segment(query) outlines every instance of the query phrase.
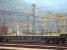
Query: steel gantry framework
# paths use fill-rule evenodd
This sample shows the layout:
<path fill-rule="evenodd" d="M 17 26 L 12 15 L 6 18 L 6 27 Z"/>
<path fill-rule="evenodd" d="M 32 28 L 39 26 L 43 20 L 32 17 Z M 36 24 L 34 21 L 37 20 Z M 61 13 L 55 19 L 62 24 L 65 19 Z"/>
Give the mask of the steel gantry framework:
<path fill-rule="evenodd" d="M 32 33 L 31 33 L 33 37 L 34 35 L 35 37 L 36 33 L 35 29 L 36 31 L 35 26 L 35 25 L 37 21 L 34 20 L 37 18 L 36 16 L 35 13 L 35 5 L 33 3 L 33 7 L 32 12 L 34 13 L 29 13 L 29 14 L 25 12 L 18 12 L 12 11 L 0 10 L 0 15 L 3 15 L 3 16 L 8 15 L 6 16 L 11 15 L 9 16 L 16 15 L 21 16 L 26 16 L 26 20 L 27 22 L 25 28 L 26 26 L 26 30 L 23 31 L 26 31 L 26 34 L 30 33 L 31 28 L 30 30 L 29 26 L 30 27 L 29 25 L 32 23 L 32 28 L 31 26 L 32 29 Z M 48 32 L 46 31 L 47 27 L 44 26 L 49 24 L 45 24 L 50 21 L 48 21 L 48 20 L 52 21 L 51 20 L 54 22 L 55 21 L 57 25 L 57 31 L 59 27 L 58 25 L 62 26 L 61 27 L 60 30 L 61 28 L 61 33 L 60 31 L 61 34 L 65 33 L 65 24 L 66 26 L 65 22 L 67 19 L 62 13 L 60 14 L 55 15 L 55 18 L 54 16 L 52 17 L 47 17 L 49 18 L 43 17 L 39 17 L 38 18 L 42 19 L 37 22 L 41 22 L 41 26 L 36 26 L 38 27 L 42 30 L 40 30 L 43 36 L 43 33 L 45 36 L 44 32 Z M 51 33 L 52 31 L 53 33 L 54 27 L 54 23 L 52 23 Z M 32 16 L 32 22 L 30 24 L 29 21 L 29 17 Z M 2 25 L 2 18 L 4 17 L 1 16 L 0 21 L 0 25 Z M 19 23 L 16 24 L 20 25 L 20 23 L 23 23 L 21 25 L 24 23 L 21 22 Z M 12 22 L 11 16 L 9 20 L 11 20 Z M 60 25 L 59 23 L 60 20 Z M 25 17 L 21 17 L 23 18 Z M 37 19 L 37 20 L 38 20 L 39 19 Z M 38 25 L 38 24 L 37 23 L 37 25 Z M 24 26 L 23 25 L 23 27 L 24 27 Z"/>

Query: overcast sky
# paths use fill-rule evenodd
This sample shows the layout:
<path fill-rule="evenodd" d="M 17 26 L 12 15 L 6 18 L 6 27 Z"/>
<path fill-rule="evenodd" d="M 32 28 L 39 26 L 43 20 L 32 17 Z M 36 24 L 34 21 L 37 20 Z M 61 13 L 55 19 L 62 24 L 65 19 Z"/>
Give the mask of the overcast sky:
<path fill-rule="evenodd" d="M 44 10 L 57 11 L 63 12 L 67 12 L 67 0 L 0 0 L 0 9 L 8 9 L 9 11 L 9 9 L 13 10 L 17 9 L 22 10 L 23 9 L 28 9 L 33 3 L 36 4 L 37 7 Z M 25 7 L 26 7 L 27 8 L 25 8 Z"/>
<path fill-rule="evenodd" d="M 67 10 L 67 0 L 23 0 L 25 1 L 32 4 L 33 2 L 35 4 L 43 9 L 47 9 L 55 11 L 61 11 L 66 12 Z"/>

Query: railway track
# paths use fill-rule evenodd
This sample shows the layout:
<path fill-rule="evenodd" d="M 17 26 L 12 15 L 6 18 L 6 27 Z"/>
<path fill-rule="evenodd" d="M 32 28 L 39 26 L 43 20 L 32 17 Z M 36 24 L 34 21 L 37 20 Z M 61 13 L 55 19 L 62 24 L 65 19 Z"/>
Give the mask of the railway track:
<path fill-rule="evenodd" d="M 59 44 L 39 44 L 27 43 L 0 43 L 0 46 L 4 46 L 11 47 L 16 47 L 23 48 L 21 47 L 28 48 L 33 48 L 46 49 L 57 49 L 55 48 L 60 49 L 67 49 L 67 45 Z"/>

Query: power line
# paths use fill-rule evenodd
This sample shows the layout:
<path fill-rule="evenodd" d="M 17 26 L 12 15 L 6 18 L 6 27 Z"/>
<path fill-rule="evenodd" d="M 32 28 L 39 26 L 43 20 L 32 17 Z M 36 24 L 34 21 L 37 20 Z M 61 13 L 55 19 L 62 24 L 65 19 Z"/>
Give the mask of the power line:
<path fill-rule="evenodd" d="M 0 10 L 0 14 L 9 15 L 19 15 L 24 16 L 22 15 L 28 16 L 33 15 L 26 12 L 22 12 L 12 11 L 3 10 Z"/>

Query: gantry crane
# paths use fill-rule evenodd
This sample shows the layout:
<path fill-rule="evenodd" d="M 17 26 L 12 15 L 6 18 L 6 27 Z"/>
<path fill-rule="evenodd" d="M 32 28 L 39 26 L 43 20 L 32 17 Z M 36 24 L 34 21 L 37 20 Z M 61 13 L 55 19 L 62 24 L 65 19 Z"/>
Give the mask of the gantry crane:
<path fill-rule="evenodd" d="M 35 4 L 32 4 L 33 8 L 32 9 L 32 34 L 34 37 L 35 33 Z"/>

